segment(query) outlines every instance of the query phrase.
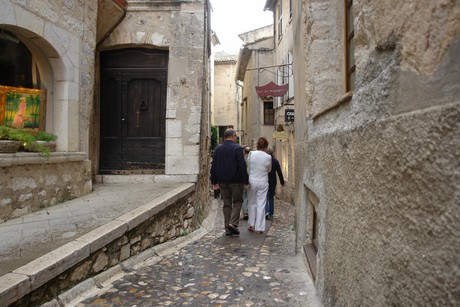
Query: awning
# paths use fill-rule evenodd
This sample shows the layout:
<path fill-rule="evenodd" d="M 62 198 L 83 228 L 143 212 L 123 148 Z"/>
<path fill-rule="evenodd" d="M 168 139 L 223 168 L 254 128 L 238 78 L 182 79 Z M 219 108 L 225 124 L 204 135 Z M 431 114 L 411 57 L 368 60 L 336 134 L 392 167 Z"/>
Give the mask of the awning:
<path fill-rule="evenodd" d="M 263 86 L 256 86 L 256 92 L 259 97 L 264 97 L 269 96 L 276 97 L 280 97 L 284 96 L 287 92 L 290 84 L 278 85 L 271 81 L 271 82 Z"/>

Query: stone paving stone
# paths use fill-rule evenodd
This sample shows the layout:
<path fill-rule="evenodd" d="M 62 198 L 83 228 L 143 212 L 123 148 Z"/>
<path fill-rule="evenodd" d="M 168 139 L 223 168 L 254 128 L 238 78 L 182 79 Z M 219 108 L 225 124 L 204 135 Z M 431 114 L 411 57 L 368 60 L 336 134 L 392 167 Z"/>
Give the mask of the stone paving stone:
<path fill-rule="evenodd" d="M 77 306 L 237 306 L 318 306 L 317 302 L 306 296 L 313 287 L 300 255 L 294 254 L 294 206 L 276 199 L 275 218 L 266 234 L 256 234 L 248 231 L 246 221 L 240 223 L 241 237 L 226 237 L 222 228 L 222 211 L 218 211 L 214 229 L 199 240 L 192 243 L 152 264 L 142 266 L 116 280 L 108 287 L 102 289 L 92 297 L 82 301 Z"/>

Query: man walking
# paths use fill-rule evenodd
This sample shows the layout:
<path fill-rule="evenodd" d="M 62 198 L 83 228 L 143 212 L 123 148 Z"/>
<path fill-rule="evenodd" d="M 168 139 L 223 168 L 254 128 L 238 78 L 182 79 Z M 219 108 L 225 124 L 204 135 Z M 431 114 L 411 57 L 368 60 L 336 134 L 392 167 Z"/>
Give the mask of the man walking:
<path fill-rule="evenodd" d="M 227 129 L 224 134 L 224 142 L 215 149 L 211 170 L 211 182 L 214 190 L 219 189 L 224 203 L 223 208 L 224 220 L 224 224 L 227 236 L 239 235 L 238 225 L 242 202 L 243 202 L 243 192 L 244 188 L 249 186 L 249 180 L 243 153 L 243 149 L 236 143 L 237 137 L 236 132 L 232 129 Z"/>

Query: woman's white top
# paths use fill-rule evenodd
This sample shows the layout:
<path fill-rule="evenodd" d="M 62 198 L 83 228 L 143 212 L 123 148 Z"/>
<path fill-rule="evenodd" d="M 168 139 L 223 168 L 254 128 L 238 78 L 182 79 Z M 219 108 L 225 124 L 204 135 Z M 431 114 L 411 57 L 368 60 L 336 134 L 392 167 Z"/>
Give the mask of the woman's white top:
<path fill-rule="evenodd" d="M 248 156 L 249 174 L 249 181 L 261 181 L 268 182 L 268 174 L 271 170 L 272 162 L 271 156 L 263 151 L 258 150 L 256 151 L 251 151 Z"/>

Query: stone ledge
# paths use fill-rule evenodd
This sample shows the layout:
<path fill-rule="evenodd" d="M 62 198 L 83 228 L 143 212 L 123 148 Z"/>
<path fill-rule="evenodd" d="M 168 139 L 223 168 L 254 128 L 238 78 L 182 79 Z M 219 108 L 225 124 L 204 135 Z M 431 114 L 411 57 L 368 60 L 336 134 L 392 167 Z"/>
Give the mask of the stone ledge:
<path fill-rule="evenodd" d="M 8 273 L 0 278 L 0 292 L 1 304 L 6 306 L 21 297 L 22 297 L 32 291 L 31 283 L 28 276 L 26 275 L 14 273 Z"/>
<path fill-rule="evenodd" d="M 121 237 L 128 229 L 127 224 L 121 221 L 115 220 L 109 222 L 102 226 L 93 230 L 86 234 L 76 239 L 74 242 L 80 242 L 89 246 L 89 252 L 90 254 L 96 251 L 111 242 L 117 238 Z"/>
<path fill-rule="evenodd" d="M 72 241 L 33 261 L 13 271 L 16 274 L 20 274 L 28 276 L 31 283 L 31 290 L 34 290 L 41 286 L 49 280 L 63 272 L 68 268 L 76 264 L 83 259 L 87 258 L 90 254 L 89 245 L 85 242 Z"/>
<path fill-rule="evenodd" d="M 95 175 L 95 182 L 100 183 L 148 183 L 152 182 L 159 183 L 169 183 L 184 182 L 197 183 L 197 175 L 182 175 L 150 174 L 131 174 L 129 175 Z"/>
<path fill-rule="evenodd" d="M 86 152 L 51 152 L 48 158 L 43 156 L 39 153 L 33 152 L 18 152 L 13 154 L 0 154 L 0 167 L 16 166 L 20 165 L 37 164 L 52 164 L 68 162 L 75 162 L 84 161 L 88 160 Z"/>

